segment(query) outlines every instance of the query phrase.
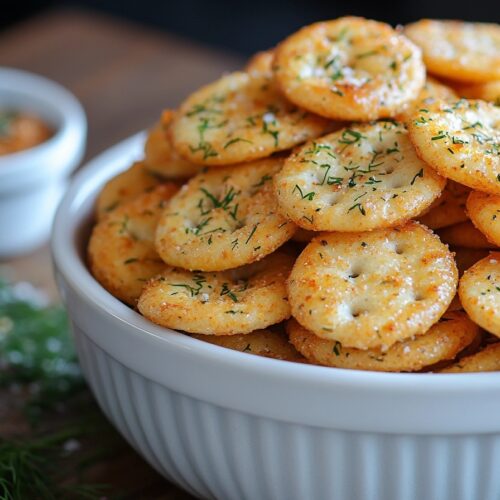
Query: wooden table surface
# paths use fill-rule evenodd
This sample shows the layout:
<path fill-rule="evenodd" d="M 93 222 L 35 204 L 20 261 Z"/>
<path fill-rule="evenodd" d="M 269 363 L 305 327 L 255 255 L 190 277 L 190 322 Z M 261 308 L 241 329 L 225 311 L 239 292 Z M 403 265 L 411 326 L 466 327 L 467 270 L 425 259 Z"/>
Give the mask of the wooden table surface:
<path fill-rule="evenodd" d="M 163 107 L 176 107 L 184 97 L 196 88 L 217 78 L 224 72 L 239 68 L 243 62 L 238 56 L 207 48 L 177 37 L 93 13 L 76 10 L 58 10 L 49 12 L 0 34 L 0 65 L 20 68 L 43 75 L 60 83 L 76 95 L 83 105 L 87 114 L 89 130 L 86 155 L 87 159 L 157 120 Z M 191 497 L 163 480 L 131 450 L 106 463 L 93 478 L 94 482 L 102 480 L 121 490 L 135 491 L 133 498 L 167 498 L 186 499 Z M 56 299 L 57 293 L 53 279 L 49 252 L 47 246 L 28 255 L 0 263 L 0 271 L 15 280 L 26 280 L 44 289 Z M 3 407 L 16 406 L 15 395 L 0 395 Z"/>

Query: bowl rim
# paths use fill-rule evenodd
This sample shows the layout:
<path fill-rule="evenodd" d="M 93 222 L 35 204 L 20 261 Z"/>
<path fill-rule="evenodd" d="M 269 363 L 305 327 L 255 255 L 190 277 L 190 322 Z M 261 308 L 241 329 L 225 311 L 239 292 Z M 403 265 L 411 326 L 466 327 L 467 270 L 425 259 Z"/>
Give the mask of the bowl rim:
<path fill-rule="evenodd" d="M 252 373 L 285 383 L 297 384 L 303 388 L 319 388 L 323 391 L 334 390 L 340 394 L 346 390 L 362 390 L 364 394 L 383 394 L 389 397 L 414 397 L 415 401 L 432 400 L 433 404 L 438 404 L 444 398 L 487 397 L 500 399 L 500 372 L 456 374 L 408 373 L 389 373 L 339 369 L 284 361 L 250 355 L 203 342 L 181 333 L 154 325 L 110 294 L 94 279 L 79 254 L 76 242 L 77 229 L 88 216 L 81 208 L 85 201 L 95 198 L 98 188 L 107 180 L 130 164 L 132 159 L 141 154 L 145 133 L 140 132 L 105 151 L 84 166 L 75 177 L 58 209 L 54 223 L 51 246 L 56 272 L 76 295 L 90 308 L 127 331 L 128 338 L 145 347 L 175 354 L 180 359 L 188 357 L 217 365 L 221 369 L 229 369 L 242 376 Z M 125 365 L 131 366 L 138 371 L 154 369 L 142 366 L 134 358 L 135 354 L 115 345 L 105 332 L 85 332 L 96 343 Z M 433 432 L 430 423 L 415 428 L 423 432 Z M 481 432 L 500 431 L 500 423 L 498 428 L 487 425 Z M 450 429 L 455 432 L 462 432 L 462 427 L 450 425 Z M 448 428 L 443 417 L 443 425 L 435 427 L 441 430 Z M 382 422 L 379 427 L 389 433 L 389 428 Z M 159 375 L 155 381 L 165 382 Z M 278 417 L 279 410 L 270 415 Z M 197 392 L 201 399 L 203 392 Z"/>
<path fill-rule="evenodd" d="M 2 88 L 8 89 L 12 93 L 20 96 L 29 95 L 38 100 L 60 118 L 60 122 L 51 137 L 45 141 L 33 147 L 5 155 L 0 156 L 0 179 L 5 189 L 7 184 L 24 184 L 29 181 L 33 182 L 41 178 L 64 173 L 75 166 L 74 157 L 78 157 L 86 138 L 87 124 L 85 112 L 77 98 L 68 90 L 58 83 L 47 78 L 30 72 L 14 68 L 0 66 L 0 93 Z M 49 170 L 38 169 L 41 157 L 50 157 Z M 55 154 L 62 149 L 66 149 L 65 154 Z"/>

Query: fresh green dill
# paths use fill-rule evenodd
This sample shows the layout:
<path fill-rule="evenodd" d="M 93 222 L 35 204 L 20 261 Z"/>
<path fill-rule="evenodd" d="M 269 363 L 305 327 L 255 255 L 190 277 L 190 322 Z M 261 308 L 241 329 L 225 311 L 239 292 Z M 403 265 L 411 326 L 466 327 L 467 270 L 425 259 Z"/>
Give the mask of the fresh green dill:
<path fill-rule="evenodd" d="M 203 159 L 205 160 L 211 157 L 218 156 L 217 151 L 213 147 L 211 143 L 205 140 L 205 132 L 210 129 L 218 129 L 223 127 L 227 124 L 228 120 L 224 120 L 219 122 L 214 122 L 211 117 L 207 118 L 201 116 L 197 128 L 199 136 L 199 141 L 197 146 L 189 146 L 191 153 L 203 152 Z"/>
<path fill-rule="evenodd" d="M 359 202 L 355 204 L 348 209 L 348 212 L 357 208 L 362 215 L 365 216 L 366 214 L 365 210 L 361 203 L 359 203 Z"/>
<path fill-rule="evenodd" d="M 264 120 L 263 119 L 262 132 L 264 134 L 270 134 L 274 141 L 274 147 L 277 148 L 279 144 L 279 131 L 277 130 L 272 130 L 269 126 L 269 125 L 268 121 Z"/>
<path fill-rule="evenodd" d="M 250 233 L 246 241 L 245 240 L 245 244 L 248 244 L 251 239 L 256 231 L 257 229 L 258 224 L 255 224 Z"/>
<path fill-rule="evenodd" d="M 373 176 L 370 176 L 368 180 L 368 181 L 365 182 L 366 185 L 371 185 L 383 182 L 380 180 L 375 179 Z"/>
<path fill-rule="evenodd" d="M 212 147 L 211 143 L 207 142 L 203 140 L 204 141 L 200 141 L 196 147 L 190 146 L 192 145 L 189 146 L 191 153 L 203 152 L 203 159 L 206 160 L 211 157 L 213 157 L 218 156 L 218 152 Z"/>
<path fill-rule="evenodd" d="M 467 126 L 462 128 L 462 130 L 467 130 L 473 128 L 479 127 L 482 128 L 483 126 L 480 121 L 476 121 L 475 123 L 467 125 Z"/>
<path fill-rule="evenodd" d="M 5 388 L 14 383 L 30 384 L 35 382 L 38 387 L 37 393 L 30 398 L 25 408 L 26 415 L 34 422 L 43 411 L 52 409 L 62 400 L 82 390 L 85 386 L 76 359 L 76 355 L 70 339 L 68 320 L 65 312 L 60 306 L 39 307 L 15 296 L 14 289 L 0 279 L 0 387 Z"/>
<path fill-rule="evenodd" d="M 224 144 L 223 149 L 226 149 L 232 145 L 238 143 L 238 142 L 242 142 L 250 144 L 253 144 L 253 142 L 249 140 L 241 138 L 242 137 L 236 137 L 238 138 L 234 138 L 228 141 Z"/>
<path fill-rule="evenodd" d="M 199 236 L 201 231 L 207 226 L 212 219 L 212 217 L 207 217 L 201 221 L 193 228 L 186 227 L 185 231 L 187 235 L 191 232 L 197 236 Z"/>
<path fill-rule="evenodd" d="M 193 277 L 194 286 L 186 283 L 172 283 L 168 285 L 172 287 L 182 288 L 188 291 L 191 297 L 197 296 L 204 287 L 206 283 L 206 279 L 204 275 L 200 274 L 195 274 Z"/>
<path fill-rule="evenodd" d="M 315 193 L 314 191 L 304 194 L 301 188 L 296 184 L 292 192 L 293 193 L 296 191 L 298 191 L 301 198 L 302 200 L 307 199 L 308 201 L 312 201 L 315 195 Z"/>
<path fill-rule="evenodd" d="M 272 176 L 265 174 L 265 175 L 261 177 L 261 178 L 257 184 L 252 185 L 252 188 L 256 188 L 264 186 L 265 183 L 272 180 Z"/>
<path fill-rule="evenodd" d="M 376 55 L 380 52 L 377 50 L 372 50 L 370 51 L 369 51 L 356 55 L 356 59 L 363 59 L 367 57 L 370 57 L 374 55 Z"/>
<path fill-rule="evenodd" d="M 121 222 L 119 230 L 119 234 L 122 235 L 126 234 L 128 231 L 129 216 L 127 215 L 125 215 Z"/>
<path fill-rule="evenodd" d="M 256 123 L 255 118 L 257 117 L 250 116 L 246 118 L 246 122 L 251 126 L 256 126 Z"/>
<path fill-rule="evenodd" d="M 423 173 L 423 168 L 421 168 L 418 173 L 414 176 L 410 184 L 411 185 L 413 185 L 415 182 L 417 178 L 423 178 L 424 172 Z"/>
<path fill-rule="evenodd" d="M 109 205 L 105 208 L 105 212 L 110 212 L 112 211 L 119 206 L 120 202 L 117 200 Z"/>
<path fill-rule="evenodd" d="M 445 133 L 440 132 L 438 135 L 431 137 L 431 141 L 440 140 L 447 137 L 447 134 Z"/>
<path fill-rule="evenodd" d="M 203 199 L 198 203 L 198 207 L 202 215 L 208 214 L 212 209 L 221 208 L 225 211 L 235 220 L 237 220 L 237 216 L 238 204 L 231 206 L 231 204 L 234 200 L 241 192 L 236 190 L 231 186 L 224 195 L 220 197 L 212 193 L 205 188 L 201 186 L 200 190 L 212 204 L 212 207 L 206 211 L 203 207 Z"/>
<path fill-rule="evenodd" d="M 354 144 L 358 142 L 363 138 L 367 138 L 359 132 L 351 129 L 347 129 L 343 131 L 341 139 L 338 142 L 341 144 L 349 145 Z"/>
<path fill-rule="evenodd" d="M 337 356 L 339 356 L 341 354 L 341 350 L 342 346 L 340 342 L 338 341 L 336 341 L 333 348 L 333 353 Z"/>
<path fill-rule="evenodd" d="M 232 300 L 235 302 L 238 302 L 238 299 L 234 292 L 229 288 L 228 283 L 223 283 L 222 285 L 222 289 L 220 293 L 220 296 L 224 296 L 226 295 Z"/>

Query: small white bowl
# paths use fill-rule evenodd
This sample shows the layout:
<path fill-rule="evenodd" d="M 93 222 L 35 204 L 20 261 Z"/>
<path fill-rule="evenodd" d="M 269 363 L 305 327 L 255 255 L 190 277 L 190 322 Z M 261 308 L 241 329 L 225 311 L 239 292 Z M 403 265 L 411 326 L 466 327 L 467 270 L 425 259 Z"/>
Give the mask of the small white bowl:
<path fill-rule="evenodd" d="M 52 244 L 57 280 L 68 309 L 83 371 L 102 409 L 134 448 L 163 475 L 199 497 L 220 499 L 333 500 L 499 500 L 500 494 L 500 373 L 458 374 L 394 374 L 335 369 L 263 358 L 225 349 L 164 328 L 157 327 L 105 291 L 93 278 L 86 267 L 85 252 L 96 196 L 104 182 L 128 166 L 141 152 L 144 135 L 138 135 L 102 154 L 78 174 L 60 206 L 55 223 Z"/>
<path fill-rule="evenodd" d="M 0 156 L 0 258 L 27 252 L 42 244 L 48 238 L 57 205 L 66 187 L 69 175 L 82 159 L 85 145 L 87 127 L 85 114 L 82 107 L 76 98 L 60 85 L 45 78 L 20 70 L 0 67 L 0 109 L 4 108 L 32 112 L 48 123 L 55 131 L 53 136 L 38 146 L 11 154 Z"/>

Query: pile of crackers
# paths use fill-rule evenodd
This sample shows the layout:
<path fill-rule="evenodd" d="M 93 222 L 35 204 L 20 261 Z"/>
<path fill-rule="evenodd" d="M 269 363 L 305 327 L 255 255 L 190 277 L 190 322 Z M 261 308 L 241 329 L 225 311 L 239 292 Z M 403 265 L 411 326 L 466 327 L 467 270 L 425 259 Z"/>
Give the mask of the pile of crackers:
<path fill-rule="evenodd" d="M 500 154 L 500 25 L 424 20 L 396 29 L 379 22 L 351 16 L 307 25 L 270 50 L 255 55 L 244 70 L 227 75 L 193 93 L 175 110 L 164 110 L 159 123 L 148 133 L 143 159 L 108 182 L 98 197 L 96 222 L 88 246 L 89 265 L 94 277 L 111 293 L 158 325 L 185 332 L 200 340 L 247 353 L 296 362 L 351 369 L 403 372 L 500 371 Z"/>

